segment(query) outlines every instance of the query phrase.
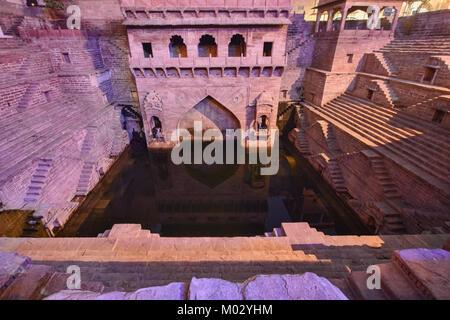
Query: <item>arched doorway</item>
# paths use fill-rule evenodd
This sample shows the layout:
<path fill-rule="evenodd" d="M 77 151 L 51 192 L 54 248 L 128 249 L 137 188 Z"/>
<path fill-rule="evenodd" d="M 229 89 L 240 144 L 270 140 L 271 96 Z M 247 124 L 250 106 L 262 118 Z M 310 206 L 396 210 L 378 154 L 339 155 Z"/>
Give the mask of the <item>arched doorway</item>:
<path fill-rule="evenodd" d="M 188 130 L 192 135 L 194 131 L 194 121 L 200 121 L 202 125 L 202 130 L 203 132 L 209 129 L 219 129 L 224 138 L 227 129 L 231 129 L 235 130 L 240 128 L 240 123 L 236 116 L 229 110 L 215 99 L 210 96 L 208 96 L 199 102 L 191 109 L 183 115 L 178 124 L 178 128 Z"/>

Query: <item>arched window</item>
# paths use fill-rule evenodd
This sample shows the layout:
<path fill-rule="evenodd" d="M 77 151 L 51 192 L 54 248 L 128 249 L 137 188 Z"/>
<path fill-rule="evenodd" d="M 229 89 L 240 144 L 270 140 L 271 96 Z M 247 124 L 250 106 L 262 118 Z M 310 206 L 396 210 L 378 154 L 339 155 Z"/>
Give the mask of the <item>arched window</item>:
<path fill-rule="evenodd" d="M 163 136 L 162 135 L 162 126 L 161 122 L 159 118 L 155 116 L 152 116 L 150 121 L 151 131 L 152 138 L 158 140 L 158 141 L 162 141 Z"/>
<path fill-rule="evenodd" d="M 209 57 L 209 56 L 213 57 L 217 57 L 217 45 L 214 38 L 210 35 L 203 35 L 200 39 L 198 46 L 198 56 L 201 57 Z"/>
<path fill-rule="evenodd" d="M 319 32 L 323 32 L 326 31 L 327 24 L 328 18 L 328 13 L 329 12 L 325 11 L 321 14 L 319 24 Z"/>
<path fill-rule="evenodd" d="M 334 31 L 339 30 L 342 18 L 342 11 L 340 10 L 333 14 L 332 21 L 332 25 L 331 30 Z"/>
<path fill-rule="evenodd" d="M 367 23 L 368 17 L 367 8 L 369 7 L 351 7 L 353 8 L 349 9 L 344 28 L 346 30 L 367 30 Z"/>
<path fill-rule="evenodd" d="M 239 34 L 234 34 L 236 35 L 233 35 L 230 42 L 228 46 L 228 56 L 231 57 L 235 57 L 246 56 L 246 47 L 245 40 L 243 36 Z"/>
<path fill-rule="evenodd" d="M 181 57 L 187 57 L 187 50 L 182 37 L 178 35 L 175 35 L 171 37 L 169 46 L 170 56 L 170 57 L 174 58 Z"/>
<path fill-rule="evenodd" d="M 394 8 L 390 7 L 385 7 L 380 11 L 379 16 L 379 20 L 377 26 L 377 28 L 381 28 L 383 30 L 391 30 L 392 28 L 393 21 L 396 14 L 396 10 Z"/>

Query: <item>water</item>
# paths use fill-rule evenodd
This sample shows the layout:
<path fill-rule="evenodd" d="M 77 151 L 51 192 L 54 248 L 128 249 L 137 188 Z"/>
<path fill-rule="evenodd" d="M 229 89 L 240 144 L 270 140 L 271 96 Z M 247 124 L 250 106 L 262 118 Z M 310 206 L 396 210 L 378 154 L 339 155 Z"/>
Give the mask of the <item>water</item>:
<path fill-rule="evenodd" d="M 135 143 L 120 158 L 100 183 L 90 194 L 57 236 L 94 237 L 118 223 L 140 223 L 142 227 L 169 237 L 206 236 L 249 236 L 262 235 L 285 222 L 294 221 L 306 221 L 313 227 L 328 234 L 341 234 L 360 233 L 345 217 L 345 211 L 334 197 L 326 194 L 328 189 L 320 179 L 314 177 L 306 162 L 300 158 L 282 141 L 280 145 L 280 168 L 275 176 L 259 176 L 259 166 L 246 164 L 238 165 L 174 165 L 170 158 L 170 151 L 157 151 L 147 152 L 142 144 Z"/>

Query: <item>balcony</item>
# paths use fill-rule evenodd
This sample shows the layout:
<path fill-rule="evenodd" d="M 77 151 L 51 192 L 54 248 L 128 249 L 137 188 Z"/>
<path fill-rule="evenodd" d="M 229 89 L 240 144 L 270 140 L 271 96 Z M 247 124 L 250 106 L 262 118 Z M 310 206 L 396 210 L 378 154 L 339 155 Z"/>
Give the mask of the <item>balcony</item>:
<path fill-rule="evenodd" d="M 130 58 L 130 67 L 136 78 L 192 78 L 199 77 L 203 78 L 240 77 L 281 77 L 286 63 L 286 56 L 276 57 L 264 57 L 253 56 L 249 57 L 216 57 L 204 58 L 200 57 L 184 58 L 174 58 L 160 59 L 137 57 Z"/>

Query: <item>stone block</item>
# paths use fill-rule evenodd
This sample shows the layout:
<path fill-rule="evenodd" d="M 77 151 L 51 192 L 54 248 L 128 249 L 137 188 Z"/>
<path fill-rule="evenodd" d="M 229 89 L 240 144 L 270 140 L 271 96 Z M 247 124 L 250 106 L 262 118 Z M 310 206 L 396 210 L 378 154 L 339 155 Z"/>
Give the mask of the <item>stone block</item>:
<path fill-rule="evenodd" d="M 348 300 L 346 296 L 336 287 L 326 279 L 318 276 L 316 274 L 307 272 L 302 275 L 260 275 L 250 279 L 245 283 L 243 292 L 245 300 Z"/>
<path fill-rule="evenodd" d="M 198 279 L 194 277 L 190 282 L 189 291 L 189 300 L 243 300 L 242 289 L 242 284 L 229 282 L 221 279 L 209 278 L 204 278 Z"/>
<path fill-rule="evenodd" d="M 393 262 L 397 264 L 409 278 L 427 298 L 431 299 L 446 300 L 450 299 L 450 252 L 442 249 L 409 249 L 405 250 L 395 251 L 393 255 Z"/>

